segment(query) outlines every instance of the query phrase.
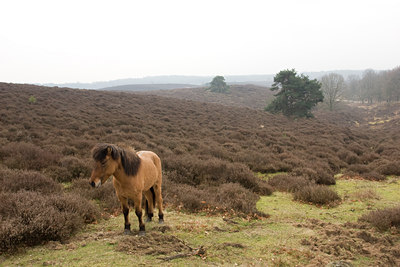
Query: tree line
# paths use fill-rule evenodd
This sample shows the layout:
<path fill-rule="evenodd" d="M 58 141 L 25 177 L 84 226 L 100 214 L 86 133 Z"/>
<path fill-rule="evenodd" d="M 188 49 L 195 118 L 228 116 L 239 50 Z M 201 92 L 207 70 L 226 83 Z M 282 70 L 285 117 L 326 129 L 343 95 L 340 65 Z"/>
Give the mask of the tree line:
<path fill-rule="evenodd" d="M 356 101 L 360 101 L 363 103 L 367 103 L 371 104 L 375 102 L 391 102 L 400 101 L 400 67 L 397 67 L 391 70 L 382 71 L 378 72 L 371 69 L 368 69 L 363 72 L 362 77 L 352 75 L 347 78 L 344 90 L 343 91 L 343 98 Z"/>
<path fill-rule="evenodd" d="M 349 75 L 346 80 L 342 75 L 335 73 L 330 73 L 323 76 L 319 79 L 310 80 L 309 77 L 302 74 L 298 75 L 294 69 L 280 71 L 274 78 L 274 83 L 270 89 L 277 92 L 273 101 L 265 107 L 265 110 L 272 113 L 281 113 L 287 116 L 304 117 L 312 117 L 312 109 L 320 102 L 326 103 L 330 110 L 334 110 L 337 103 L 341 100 L 351 100 L 371 104 L 375 102 L 391 102 L 400 101 L 400 66 L 390 70 L 382 71 L 378 72 L 374 70 L 370 69 L 365 70 L 360 78 L 358 75 Z M 207 90 L 219 93 L 229 93 L 229 87 L 226 83 L 223 76 L 216 76 L 211 82 Z"/>

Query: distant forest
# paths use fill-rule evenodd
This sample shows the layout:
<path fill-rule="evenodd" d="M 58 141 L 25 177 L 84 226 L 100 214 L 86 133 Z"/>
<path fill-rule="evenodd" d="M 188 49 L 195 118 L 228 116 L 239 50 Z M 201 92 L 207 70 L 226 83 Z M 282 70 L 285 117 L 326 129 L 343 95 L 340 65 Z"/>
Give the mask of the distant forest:
<path fill-rule="evenodd" d="M 343 97 L 352 100 L 356 101 L 360 101 L 364 103 L 382 102 L 384 101 L 389 102 L 400 101 L 400 67 L 397 67 L 391 70 L 382 71 L 378 72 L 371 69 L 368 69 L 363 72 L 361 76 L 357 75 L 351 75 L 347 77 L 346 84 Z"/>

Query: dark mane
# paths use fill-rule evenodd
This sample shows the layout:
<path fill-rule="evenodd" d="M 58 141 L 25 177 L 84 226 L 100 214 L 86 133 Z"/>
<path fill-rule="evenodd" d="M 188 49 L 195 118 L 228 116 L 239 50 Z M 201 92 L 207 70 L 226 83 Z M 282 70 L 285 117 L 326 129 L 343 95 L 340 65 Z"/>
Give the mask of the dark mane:
<path fill-rule="evenodd" d="M 129 149 L 124 149 L 119 147 L 112 144 L 107 144 L 101 143 L 103 144 L 98 144 L 94 147 L 92 151 L 92 155 L 93 159 L 100 162 L 104 160 L 108 153 L 108 149 L 112 150 L 111 151 L 111 156 L 113 160 L 117 160 L 117 159 L 121 158 L 121 163 L 124 170 L 127 175 L 132 176 L 136 175 L 138 171 L 140 164 L 140 159 L 133 150 Z"/>

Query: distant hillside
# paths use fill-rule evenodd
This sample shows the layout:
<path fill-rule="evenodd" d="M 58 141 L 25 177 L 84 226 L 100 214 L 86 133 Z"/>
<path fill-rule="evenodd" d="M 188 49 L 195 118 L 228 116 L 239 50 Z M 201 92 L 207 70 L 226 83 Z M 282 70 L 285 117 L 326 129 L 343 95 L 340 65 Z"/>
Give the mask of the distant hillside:
<path fill-rule="evenodd" d="M 231 85 L 229 93 L 224 94 L 222 93 L 215 93 L 208 90 L 204 87 L 167 90 L 162 90 L 149 92 L 149 94 L 180 99 L 190 100 L 209 103 L 216 103 L 228 106 L 244 107 L 261 110 L 266 106 L 267 101 L 273 97 L 273 93 L 268 88 L 254 85 Z"/>
<path fill-rule="evenodd" d="M 150 76 L 139 78 L 132 78 L 104 81 L 100 81 L 89 83 L 82 83 L 78 82 L 74 83 L 67 83 L 59 84 L 51 83 L 39 84 L 41 85 L 53 87 L 63 87 L 85 89 L 99 89 L 127 85 L 158 84 L 186 84 L 202 86 L 210 82 L 214 76 L 196 76 L 174 75 L 165 75 L 163 76 Z M 273 82 L 273 78 L 276 74 L 246 75 L 226 75 L 220 74 L 225 77 L 226 82 L 230 84 L 252 84 L 262 86 L 270 86 Z M 362 75 L 363 70 L 335 70 L 331 71 L 311 72 L 302 72 L 306 75 L 313 79 L 317 77 L 317 79 L 326 74 L 334 72 L 342 75 L 346 78 L 350 75 Z"/>
<path fill-rule="evenodd" d="M 114 91 L 143 91 L 164 90 L 178 89 L 181 88 L 191 88 L 198 87 L 197 85 L 187 84 L 131 84 L 127 85 L 123 85 L 110 87 L 102 88 L 99 90 Z"/>

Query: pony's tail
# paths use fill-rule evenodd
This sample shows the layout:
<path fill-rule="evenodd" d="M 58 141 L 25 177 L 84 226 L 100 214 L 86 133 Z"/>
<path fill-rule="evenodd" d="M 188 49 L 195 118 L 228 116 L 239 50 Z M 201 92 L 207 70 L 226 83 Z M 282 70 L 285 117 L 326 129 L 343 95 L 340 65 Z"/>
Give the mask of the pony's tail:
<path fill-rule="evenodd" d="M 156 199 L 154 198 L 156 198 L 155 194 L 154 187 L 151 187 L 150 190 L 152 194 L 153 200 L 153 210 L 155 207 Z"/>
<path fill-rule="evenodd" d="M 156 203 L 155 196 L 155 192 L 153 187 L 151 187 L 150 190 L 152 194 L 153 202 L 153 210 L 155 207 L 155 201 Z M 148 215 L 149 211 L 149 205 L 147 199 L 146 198 L 145 204 L 146 212 Z"/>

